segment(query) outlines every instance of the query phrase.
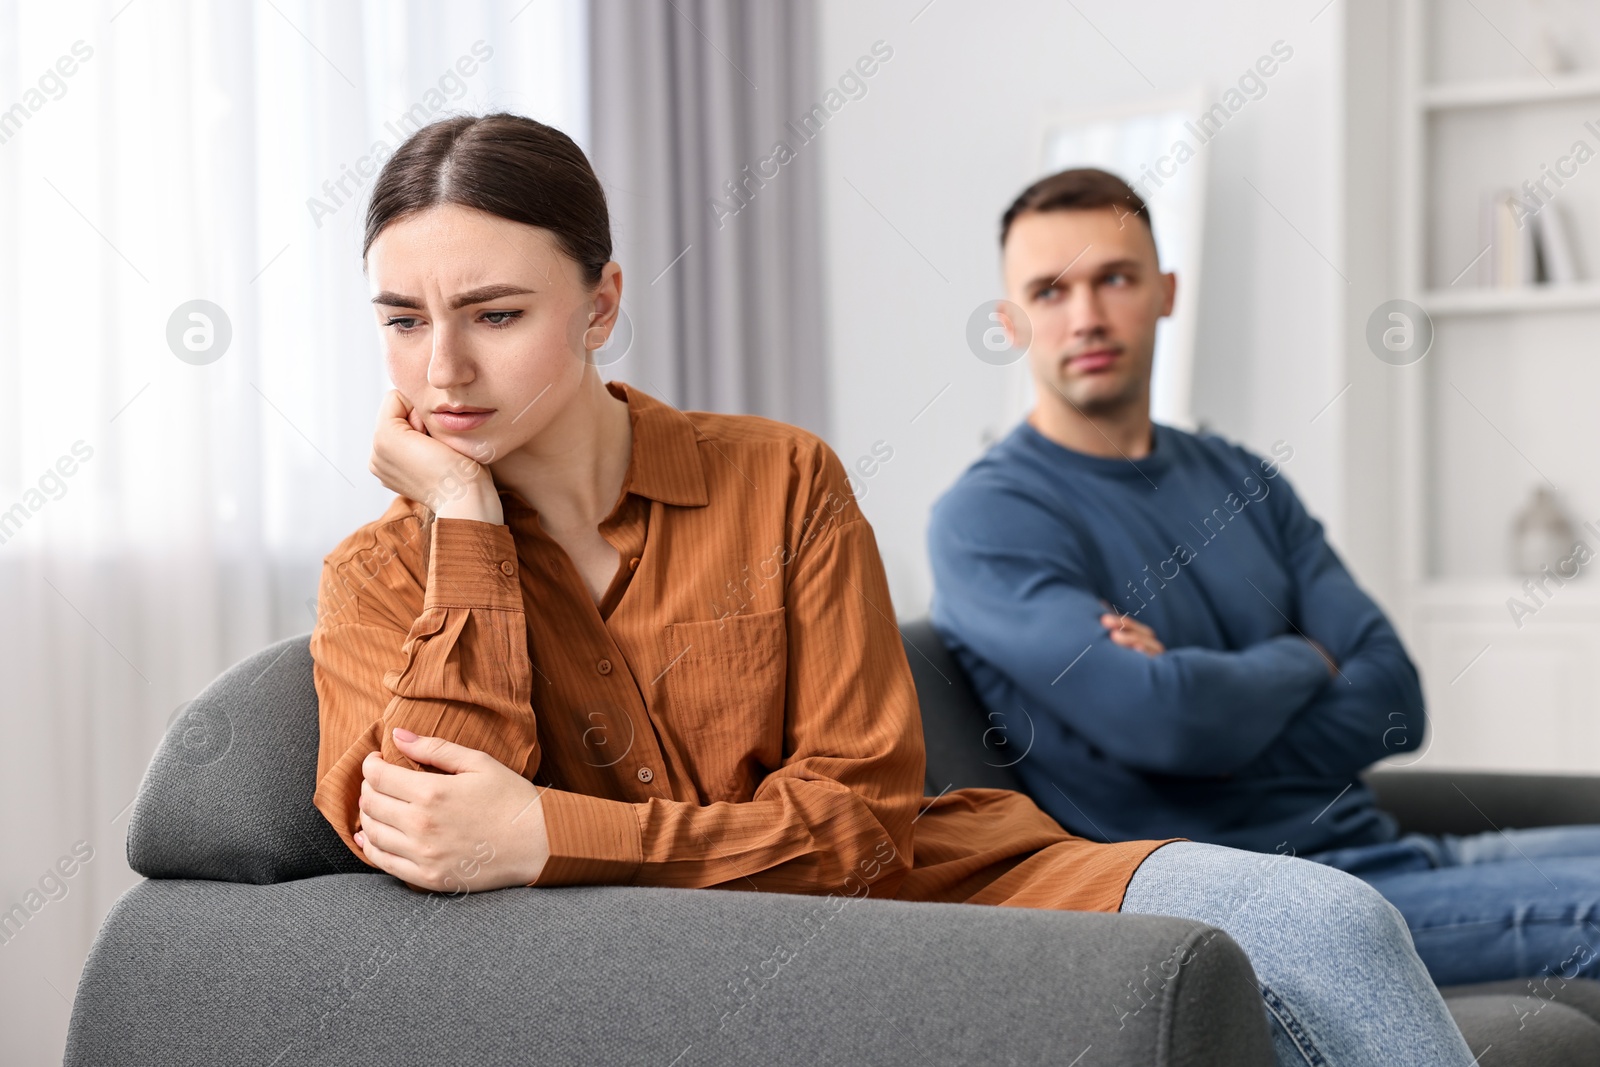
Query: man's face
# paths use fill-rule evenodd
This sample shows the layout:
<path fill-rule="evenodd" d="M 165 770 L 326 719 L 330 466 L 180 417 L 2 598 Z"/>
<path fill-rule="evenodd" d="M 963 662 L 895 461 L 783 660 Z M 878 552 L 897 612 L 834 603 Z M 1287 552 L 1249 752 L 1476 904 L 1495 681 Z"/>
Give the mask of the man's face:
<path fill-rule="evenodd" d="M 1026 326 L 1007 321 L 1008 338 L 1015 344 L 1027 343 L 1031 372 L 1042 401 L 1052 389 L 1084 415 L 1107 415 L 1138 404 L 1147 407 L 1157 320 L 1172 313 L 1176 275 L 1161 273 L 1152 235 L 1143 221 L 1115 207 L 1027 212 L 1014 220 L 1004 248 L 1003 269 L 1007 298 L 1022 308 L 1028 319 Z"/>

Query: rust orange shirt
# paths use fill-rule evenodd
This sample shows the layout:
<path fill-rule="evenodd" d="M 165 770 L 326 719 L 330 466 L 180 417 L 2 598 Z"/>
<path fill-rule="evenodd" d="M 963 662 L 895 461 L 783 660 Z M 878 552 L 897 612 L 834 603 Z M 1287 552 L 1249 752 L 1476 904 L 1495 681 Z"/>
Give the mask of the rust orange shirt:
<path fill-rule="evenodd" d="M 820 437 L 761 417 L 680 411 L 622 382 L 606 387 L 629 405 L 633 449 L 619 500 L 598 530 L 620 553 L 620 567 L 597 605 L 577 569 L 519 493 L 501 488 L 504 524 L 432 516 L 421 504 L 402 497 L 325 556 L 311 646 L 321 725 L 315 804 L 356 855 L 362 759 L 370 752 L 415 769 L 392 741 L 394 725 L 481 749 L 540 785 L 551 855 L 534 885 L 623 884 L 874 895 L 907 899 L 1115 911 L 1137 865 L 1163 841 L 1099 844 L 1072 836 L 1019 792 L 967 788 L 924 799 L 924 750 L 917 699 L 872 530 L 851 494 L 844 468 Z"/>

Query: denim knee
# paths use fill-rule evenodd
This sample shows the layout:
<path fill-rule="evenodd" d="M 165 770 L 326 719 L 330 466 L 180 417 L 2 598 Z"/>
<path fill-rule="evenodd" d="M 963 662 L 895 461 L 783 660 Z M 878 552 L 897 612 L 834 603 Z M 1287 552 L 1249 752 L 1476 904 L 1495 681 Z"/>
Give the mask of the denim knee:
<path fill-rule="evenodd" d="M 1296 861 L 1294 876 L 1282 887 L 1294 904 L 1293 922 L 1302 922 L 1327 932 L 1317 939 L 1325 944 L 1329 937 L 1349 952 L 1367 955 L 1382 951 L 1392 952 L 1398 946 L 1409 950 L 1412 946 L 1411 934 L 1404 918 L 1397 908 L 1368 883 L 1346 872 L 1309 861 Z"/>

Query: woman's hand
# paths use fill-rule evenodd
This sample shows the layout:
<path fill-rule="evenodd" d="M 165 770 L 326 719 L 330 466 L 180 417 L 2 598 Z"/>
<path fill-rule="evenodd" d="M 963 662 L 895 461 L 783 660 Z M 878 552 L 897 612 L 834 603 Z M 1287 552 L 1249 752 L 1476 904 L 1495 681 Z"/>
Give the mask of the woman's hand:
<path fill-rule="evenodd" d="M 394 728 L 395 743 L 411 760 L 449 772 L 442 774 L 402 767 L 384 760 L 376 751 L 368 755 L 362 765 L 364 778 L 359 802 L 362 829 L 354 836 L 369 861 L 416 889 L 457 892 L 525 885 L 537 879 L 550 854 L 538 787 L 486 753 L 439 738 L 417 735 L 403 728 Z"/>
<path fill-rule="evenodd" d="M 485 465 L 427 434 L 420 410 L 413 407 L 397 389 L 388 391 L 381 405 L 368 469 L 389 489 L 410 499 L 420 501 L 440 516 L 473 518 L 499 523 L 503 521 L 492 476 Z"/>

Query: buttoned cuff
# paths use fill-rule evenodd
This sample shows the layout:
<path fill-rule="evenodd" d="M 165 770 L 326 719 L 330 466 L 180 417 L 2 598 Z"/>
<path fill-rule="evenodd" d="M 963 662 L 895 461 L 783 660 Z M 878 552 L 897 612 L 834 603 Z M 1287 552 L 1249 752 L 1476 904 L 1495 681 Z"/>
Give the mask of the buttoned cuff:
<path fill-rule="evenodd" d="M 547 788 L 540 795 L 550 855 L 539 876 L 528 885 L 543 887 L 558 885 L 631 884 L 642 862 L 642 833 L 635 804 Z"/>
<path fill-rule="evenodd" d="M 452 606 L 524 610 L 514 535 L 507 525 L 462 518 L 435 518 L 431 535 L 429 565 L 423 609 Z"/>

